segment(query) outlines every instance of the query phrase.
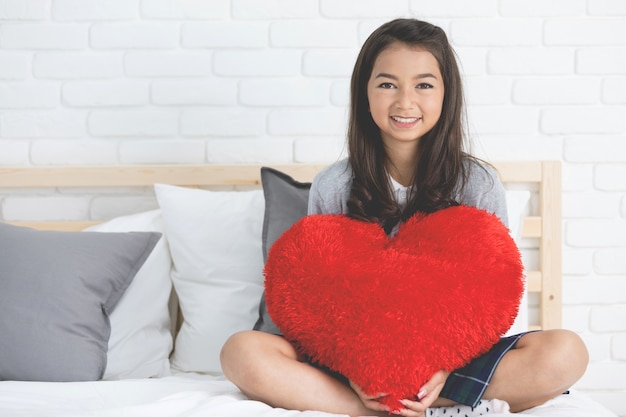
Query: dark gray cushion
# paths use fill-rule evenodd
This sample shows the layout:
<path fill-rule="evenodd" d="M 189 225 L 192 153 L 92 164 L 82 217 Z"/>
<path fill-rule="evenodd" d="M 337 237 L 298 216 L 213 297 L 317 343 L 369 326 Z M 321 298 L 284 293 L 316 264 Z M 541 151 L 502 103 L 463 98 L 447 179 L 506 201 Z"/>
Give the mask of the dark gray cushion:
<path fill-rule="evenodd" d="M 261 167 L 261 177 L 265 201 L 265 208 L 262 238 L 264 261 L 272 245 L 280 236 L 296 222 L 307 214 L 308 208 L 308 199 L 311 183 L 298 182 L 288 175 L 275 169 L 267 167 Z M 264 294 L 259 306 L 259 318 L 253 329 L 276 334 L 280 334 L 279 330 L 272 321 L 267 312 Z"/>
<path fill-rule="evenodd" d="M 105 371 L 110 330 L 109 315 L 162 235 L 156 232 L 141 232 L 119 233 L 42 231 L 0 223 L 0 380 L 55 381 L 80 381 L 101 379 Z"/>

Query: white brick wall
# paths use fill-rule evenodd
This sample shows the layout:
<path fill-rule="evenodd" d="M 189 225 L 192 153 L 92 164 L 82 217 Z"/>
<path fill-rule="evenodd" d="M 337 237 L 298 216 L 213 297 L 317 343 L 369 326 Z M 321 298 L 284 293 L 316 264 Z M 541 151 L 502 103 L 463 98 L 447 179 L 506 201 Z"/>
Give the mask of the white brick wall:
<path fill-rule="evenodd" d="M 343 154 L 349 79 L 355 57 L 366 36 L 381 23 L 395 16 L 420 16 L 444 27 L 455 46 L 464 72 L 471 132 L 476 153 L 491 160 L 552 159 L 563 160 L 564 326 L 581 333 L 590 348 L 592 361 L 587 374 L 577 387 L 626 417 L 626 178 L 626 1 L 617 0 L 183 0 L 0 0 L 0 165 L 277 162 L 331 162 Z M 16 219 L 35 209 L 34 215 L 104 218 L 122 208 L 106 195 L 88 201 L 78 193 L 48 195 L 45 209 L 33 204 L 28 195 L 0 199 L 0 218 Z M 123 210 L 141 210 L 155 204 L 151 195 L 126 198 Z"/>

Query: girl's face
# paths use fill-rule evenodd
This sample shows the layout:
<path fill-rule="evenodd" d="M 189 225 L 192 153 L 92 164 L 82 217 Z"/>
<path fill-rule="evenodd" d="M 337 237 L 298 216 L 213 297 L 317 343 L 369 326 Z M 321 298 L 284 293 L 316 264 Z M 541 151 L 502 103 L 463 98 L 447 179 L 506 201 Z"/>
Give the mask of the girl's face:
<path fill-rule="evenodd" d="M 437 60 L 431 53 L 422 48 L 397 42 L 382 51 L 376 59 L 367 87 L 370 113 L 375 123 L 380 129 L 382 140 L 387 147 L 403 143 L 412 143 L 417 145 L 419 139 L 433 128 L 441 116 L 444 96 L 444 84 Z"/>

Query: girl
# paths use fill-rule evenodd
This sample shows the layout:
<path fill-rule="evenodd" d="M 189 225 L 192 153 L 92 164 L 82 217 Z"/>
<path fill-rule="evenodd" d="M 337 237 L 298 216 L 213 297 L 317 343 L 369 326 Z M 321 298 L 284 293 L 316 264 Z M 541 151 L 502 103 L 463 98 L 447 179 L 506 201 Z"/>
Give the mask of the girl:
<path fill-rule="evenodd" d="M 462 122 L 463 99 L 460 75 L 453 51 L 443 30 L 428 23 L 412 19 L 397 19 L 380 26 L 366 41 L 357 59 L 351 79 L 351 109 L 348 134 L 349 157 L 328 167 L 317 175 L 312 184 L 309 200 L 309 214 L 346 214 L 354 219 L 378 223 L 392 236 L 401 223 L 417 212 L 429 213 L 457 204 L 471 205 L 494 213 L 507 223 L 504 189 L 494 170 L 463 150 L 464 134 Z M 402 401 L 403 409 L 395 412 L 406 417 L 423 417 L 429 407 L 428 416 L 445 412 L 439 408 L 456 405 L 454 412 L 464 407 L 462 415 L 480 415 L 505 401 L 513 412 L 536 406 L 565 391 L 583 375 L 589 359 L 586 348 L 578 336 L 569 331 L 553 330 L 522 334 L 502 339 L 490 351 L 459 370 L 449 373 L 441 371 L 434 375 L 414 397 Z M 292 345 L 279 335 L 258 331 L 248 331 L 232 335 L 223 348 L 221 357 L 224 374 L 250 397 L 277 407 L 301 410 L 317 410 L 354 416 L 387 414 L 388 410 L 377 401 L 377 396 L 366 395 L 357 385 L 310 364 L 298 356 Z"/>

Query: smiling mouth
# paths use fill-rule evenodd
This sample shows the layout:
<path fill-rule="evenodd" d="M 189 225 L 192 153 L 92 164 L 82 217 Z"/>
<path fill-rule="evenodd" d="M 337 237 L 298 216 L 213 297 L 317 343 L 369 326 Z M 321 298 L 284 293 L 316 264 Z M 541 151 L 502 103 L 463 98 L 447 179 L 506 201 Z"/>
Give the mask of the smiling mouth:
<path fill-rule="evenodd" d="M 411 124 L 416 122 L 422 118 L 420 117 L 405 117 L 395 116 L 391 116 L 391 118 L 395 121 L 399 123 L 407 124 Z"/>

